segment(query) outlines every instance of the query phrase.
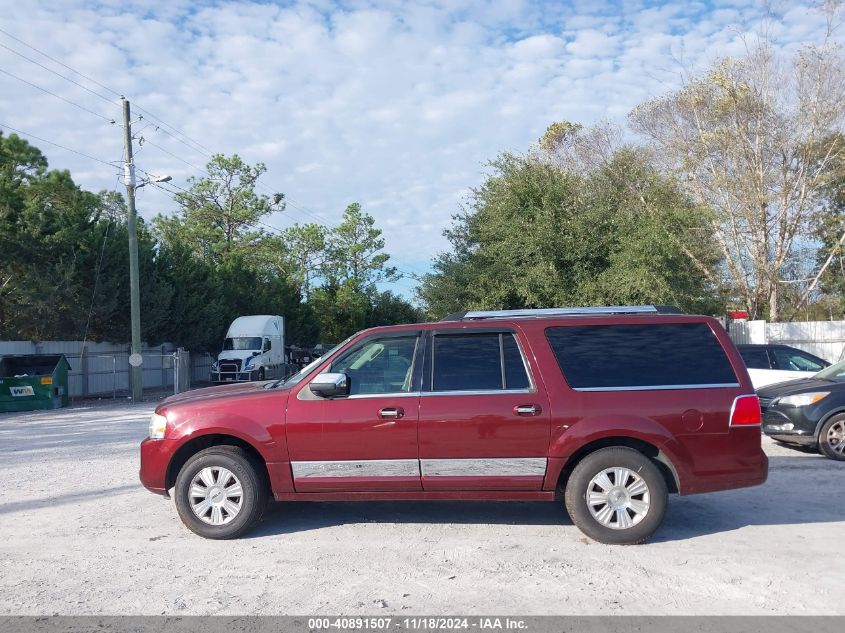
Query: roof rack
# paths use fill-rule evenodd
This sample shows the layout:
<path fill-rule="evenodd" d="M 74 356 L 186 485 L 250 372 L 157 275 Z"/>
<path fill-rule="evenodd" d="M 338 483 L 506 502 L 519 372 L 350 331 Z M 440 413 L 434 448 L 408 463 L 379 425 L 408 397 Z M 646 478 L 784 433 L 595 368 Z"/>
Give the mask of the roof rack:
<path fill-rule="evenodd" d="M 448 314 L 440 321 L 455 321 L 509 318 L 531 318 L 559 316 L 581 316 L 627 314 L 655 315 L 660 314 L 684 314 L 678 307 L 663 305 L 644 305 L 642 306 L 605 306 L 583 307 L 569 307 L 534 309 L 499 310 L 487 311 L 467 311 Z"/>

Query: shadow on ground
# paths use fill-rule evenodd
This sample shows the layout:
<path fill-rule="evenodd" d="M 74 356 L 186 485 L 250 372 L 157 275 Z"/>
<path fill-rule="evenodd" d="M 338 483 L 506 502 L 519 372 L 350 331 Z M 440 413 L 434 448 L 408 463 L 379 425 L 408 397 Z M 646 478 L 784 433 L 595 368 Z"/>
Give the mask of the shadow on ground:
<path fill-rule="evenodd" d="M 793 525 L 845 521 L 845 505 L 831 502 L 841 494 L 841 478 L 845 473 L 845 465 L 816 455 L 772 456 L 770 460 L 770 477 L 766 484 L 753 488 L 683 497 L 671 496 L 663 525 L 651 542 L 674 541 L 735 530 L 754 525 Z M 368 502 L 278 502 L 270 506 L 262 523 L 248 537 L 255 538 L 313 530 L 353 523 L 543 525 L 572 525 L 561 502 L 372 501 Z M 797 470 L 802 472 L 800 485 L 792 480 Z M 812 487 L 806 485 L 808 476 L 814 480 Z"/>

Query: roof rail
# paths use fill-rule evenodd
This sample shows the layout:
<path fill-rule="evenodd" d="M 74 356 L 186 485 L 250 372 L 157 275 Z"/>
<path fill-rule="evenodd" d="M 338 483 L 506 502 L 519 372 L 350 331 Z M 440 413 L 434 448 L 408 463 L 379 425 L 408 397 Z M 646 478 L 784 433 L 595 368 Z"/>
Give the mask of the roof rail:
<path fill-rule="evenodd" d="M 582 307 L 569 307 L 534 309 L 499 310 L 487 311 L 470 311 L 451 313 L 444 317 L 441 321 L 456 321 L 507 318 L 531 318 L 559 316 L 580 316 L 626 314 L 684 314 L 681 310 L 675 306 L 657 305 L 644 305 L 642 306 L 604 306 Z"/>

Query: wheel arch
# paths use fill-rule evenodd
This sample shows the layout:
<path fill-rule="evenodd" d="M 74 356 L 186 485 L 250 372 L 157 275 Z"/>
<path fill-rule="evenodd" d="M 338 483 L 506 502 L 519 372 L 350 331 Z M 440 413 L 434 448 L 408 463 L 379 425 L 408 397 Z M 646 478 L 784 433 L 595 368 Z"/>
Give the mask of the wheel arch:
<path fill-rule="evenodd" d="M 822 427 L 832 418 L 841 414 L 845 414 L 845 405 L 836 407 L 822 416 L 817 424 L 814 432 L 814 436 L 817 443 L 819 442 Z"/>
<path fill-rule="evenodd" d="M 641 453 L 650 459 L 655 464 L 665 480 L 668 492 L 673 493 L 680 493 L 680 481 L 677 470 L 668 455 L 657 446 L 647 441 L 629 436 L 619 435 L 604 437 L 588 442 L 577 449 L 567 458 L 558 476 L 555 489 L 558 493 L 565 488 L 567 482 L 576 465 L 588 455 L 604 448 L 619 447 L 631 448 Z"/>
<path fill-rule="evenodd" d="M 177 449 L 170 461 L 167 468 L 165 479 L 166 491 L 175 486 L 177 476 L 180 470 L 191 457 L 201 451 L 216 446 L 236 446 L 242 449 L 262 467 L 266 482 L 270 482 L 270 477 L 265 458 L 257 448 L 247 441 L 239 437 L 223 433 L 207 433 L 193 437 Z"/>

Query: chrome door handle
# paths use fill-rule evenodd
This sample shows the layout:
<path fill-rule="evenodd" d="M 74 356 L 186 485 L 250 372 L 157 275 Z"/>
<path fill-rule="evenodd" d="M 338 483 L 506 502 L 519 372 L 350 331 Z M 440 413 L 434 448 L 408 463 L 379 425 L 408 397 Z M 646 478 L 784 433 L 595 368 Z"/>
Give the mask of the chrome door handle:
<path fill-rule="evenodd" d="M 514 406 L 513 410 L 516 415 L 526 417 L 539 415 L 541 412 L 541 408 L 537 405 L 530 404 L 532 405 L 518 405 Z"/>
<path fill-rule="evenodd" d="M 404 409 L 401 407 L 391 407 L 380 409 L 378 414 L 380 418 L 391 419 L 398 419 L 404 417 Z"/>

